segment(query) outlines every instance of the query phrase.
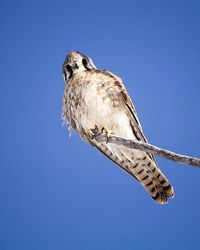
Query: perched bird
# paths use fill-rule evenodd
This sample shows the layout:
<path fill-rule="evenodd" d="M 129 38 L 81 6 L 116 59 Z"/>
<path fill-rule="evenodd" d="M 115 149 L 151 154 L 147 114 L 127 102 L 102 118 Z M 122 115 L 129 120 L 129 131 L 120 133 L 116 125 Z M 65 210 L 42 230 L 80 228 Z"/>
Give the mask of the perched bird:
<path fill-rule="evenodd" d="M 159 168 L 153 156 L 153 155 L 139 150 L 131 149 L 122 145 L 118 145 L 104 142 L 98 142 L 93 139 L 92 130 L 97 128 L 103 131 L 109 135 L 110 132 L 118 136 L 129 139 L 147 142 L 142 130 L 136 111 L 128 94 L 120 78 L 109 71 L 97 69 L 89 57 L 79 52 L 72 51 L 67 56 L 62 68 L 65 84 L 65 88 L 63 100 L 62 115 L 64 120 L 68 125 L 69 129 L 75 129 L 83 139 L 102 152 L 106 156 L 141 183 L 148 192 L 157 203 L 163 204 L 167 203 L 167 199 L 174 196 L 173 188 Z"/>

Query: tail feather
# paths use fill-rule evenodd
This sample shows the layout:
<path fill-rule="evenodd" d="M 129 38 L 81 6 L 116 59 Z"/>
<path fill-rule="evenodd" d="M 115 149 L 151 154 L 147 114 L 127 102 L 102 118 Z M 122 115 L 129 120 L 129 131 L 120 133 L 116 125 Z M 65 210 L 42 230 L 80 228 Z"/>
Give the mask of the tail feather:
<path fill-rule="evenodd" d="M 124 170 L 137 179 L 144 187 L 152 197 L 157 203 L 163 204 L 167 203 L 167 199 L 174 196 L 174 192 L 172 187 L 167 179 L 158 167 L 154 159 L 150 157 L 147 153 L 140 151 L 132 149 L 127 148 L 123 146 L 116 145 L 107 143 L 98 143 L 93 141 L 89 142 L 98 149 L 109 158 Z"/>

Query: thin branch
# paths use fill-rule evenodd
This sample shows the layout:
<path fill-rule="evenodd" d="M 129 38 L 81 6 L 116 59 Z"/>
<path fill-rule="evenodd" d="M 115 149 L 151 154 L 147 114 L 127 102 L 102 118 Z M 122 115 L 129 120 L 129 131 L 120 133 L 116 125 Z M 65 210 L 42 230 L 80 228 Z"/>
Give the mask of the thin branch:
<path fill-rule="evenodd" d="M 93 139 L 94 139 L 98 142 L 103 142 L 121 145 L 131 148 L 136 149 L 150 153 L 154 155 L 158 155 L 167 159 L 193 166 L 200 167 L 200 159 L 188 156 L 178 154 L 155 146 L 148 143 L 140 142 L 142 141 L 135 141 L 119 137 L 113 134 L 108 136 L 105 133 L 97 131 L 95 128 L 92 132 L 94 135 Z"/>

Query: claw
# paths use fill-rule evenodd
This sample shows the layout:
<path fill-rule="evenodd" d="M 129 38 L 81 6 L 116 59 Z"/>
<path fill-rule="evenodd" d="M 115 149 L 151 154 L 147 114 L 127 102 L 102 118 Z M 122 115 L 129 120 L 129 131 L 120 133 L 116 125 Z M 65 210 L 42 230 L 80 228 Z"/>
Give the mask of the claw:
<path fill-rule="evenodd" d="M 109 141 L 109 137 L 111 136 L 112 132 L 113 131 L 109 130 L 106 126 L 104 126 L 101 131 L 103 132 L 101 133 L 104 133 L 106 135 L 107 139 L 106 143 L 110 142 Z"/>
<path fill-rule="evenodd" d="M 89 130 L 91 131 L 91 134 L 92 132 L 91 139 L 93 139 L 99 135 L 101 133 L 97 125 L 95 124 L 94 128 Z"/>
<path fill-rule="evenodd" d="M 102 142 L 105 141 L 105 139 L 100 139 L 102 134 L 104 134 L 105 135 L 107 139 L 106 139 L 106 143 L 110 142 L 109 141 L 109 137 L 111 136 L 112 132 L 113 131 L 109 130 L 105 125 L 100 131 L 97 125 L 95 125 L 93 129 L 90 129 L 92 136 L 91 134 L 91 139 L 95 139 L 99 141 L 99 142 L 102 141 Z"/>

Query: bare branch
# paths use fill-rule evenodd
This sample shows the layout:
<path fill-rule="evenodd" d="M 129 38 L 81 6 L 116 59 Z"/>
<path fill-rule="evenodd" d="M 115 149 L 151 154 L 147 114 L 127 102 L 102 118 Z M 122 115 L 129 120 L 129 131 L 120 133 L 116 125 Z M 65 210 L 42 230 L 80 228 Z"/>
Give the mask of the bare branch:
<path fill-rule="evenodd" d="M 127 140 L 129 139 L 122 138 L 112 134 L 112 135 L 107 136 L 105 133 L 97 131 L 98 130 L 91 130 L 94 135 L 93 139 L 94 139 L 98 142 L 103 142 L 121 145 L 131 148 L 136 149 L 150 153 L 154 155 L 158 155 L 167 159 L 193 166 L 200 167 L 200 159 L 188 156 L 182 155 L 163 149 L 150 144 L 139 141 Z"/>

